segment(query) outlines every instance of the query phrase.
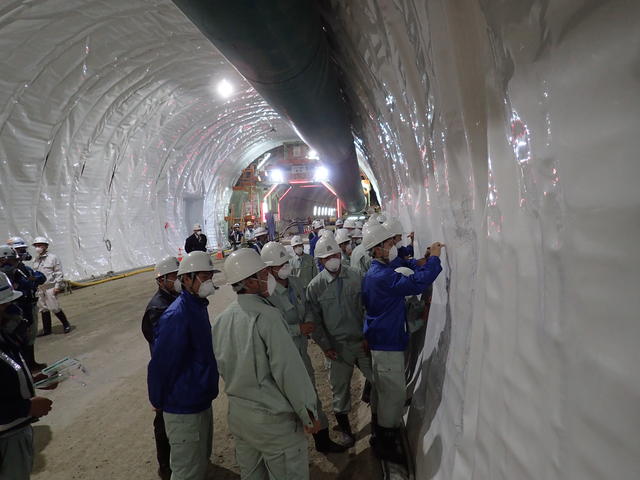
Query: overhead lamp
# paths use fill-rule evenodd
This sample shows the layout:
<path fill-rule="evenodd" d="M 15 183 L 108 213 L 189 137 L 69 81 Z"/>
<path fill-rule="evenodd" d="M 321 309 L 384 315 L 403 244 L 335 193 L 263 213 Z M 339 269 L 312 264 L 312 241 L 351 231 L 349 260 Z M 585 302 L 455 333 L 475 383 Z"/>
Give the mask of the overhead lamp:
<path fill-rule="evenodd" d="M 228 80 L 224 79 L 219 82 L 218 83 L 216 88 L 218 93 L 222 98 L 226 98 L 230 97 L 233 93 L 234 91 L 234 87 Z"/>
<path fill-rule="evenodd" d="M 314 173 L 314 181 L 319 182 L 324 182 L 328 181 L 329 177 L 329 172 L 327 168 L 321 165 L 321 166 L 316 167 Z"/>
<path fill-rule="evenodd" d="M 316 150 L 310 148 L 307 154 L 307 158 L 310 159 L 319 159 L 319 156 Z"/>
<path fill-rule="evenodd" d="M 284 181 L 284 175 L 281 169 L 274 169 L 270 171 L 270 177 L 271 181 L 278 183 L 283 183 Z"/>

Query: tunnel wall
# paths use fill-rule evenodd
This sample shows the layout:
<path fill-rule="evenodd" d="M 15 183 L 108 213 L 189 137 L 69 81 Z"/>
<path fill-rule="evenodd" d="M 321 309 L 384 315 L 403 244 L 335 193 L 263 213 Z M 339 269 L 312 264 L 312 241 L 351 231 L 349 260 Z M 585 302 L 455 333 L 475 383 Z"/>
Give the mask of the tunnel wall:
<path fill-rule="evenodd" d="M 378 183 L 385 210 L 401 219 L 407 231 L 415 230 L 420 252 L 434 240 L 445 241 L 444 272 L 437 281 L 407 427 L 417 466 L 417 479 L 632 479 L 640 476 L 637 408 L 640 398 L 638 338 L 640 333 L 637 272 L 640 258 L 634 247 L 640 233 L 639 194 L 640 100 L 638 58 L 640 43 L 640 3 L 632 1 L 533 1 L 507 2 L 496 0 L 368 1 L 333 2 L 328 8 L 334 42 L 358 136 Z"/>

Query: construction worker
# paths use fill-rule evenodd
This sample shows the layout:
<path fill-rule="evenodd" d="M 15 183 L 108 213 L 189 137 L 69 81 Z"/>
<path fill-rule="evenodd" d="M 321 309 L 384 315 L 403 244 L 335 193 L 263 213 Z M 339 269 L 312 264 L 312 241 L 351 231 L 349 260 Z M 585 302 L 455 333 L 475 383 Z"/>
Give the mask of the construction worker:
<path fill-rule="evenodd" d="M 355 229 L 360 230 L 362 230 L 363 226 L 363 222 L 360 220 L 356 220 L 354 224 L 355 225 Z"/>
<path fill-rule="evenodd" d="M 402 224 L 396 219 L 392 218 L 383 224 L 388 230 L 394 234 L 393 239 L 398 251 L 398 255 L 393 266 L 396 268 L 402 266 L 406 266 L 405 261 L 413 258 L 414 253 L 413 246 L 413 231 L 408 236 L 410 242 L 408 246 L 402 245 L 403 229 Z"/>
<path fill-rule="evenodd" d="M 240 225 L 237 223 L 235 223 L 232 230 L 229 235 L 229 241 L 234 251 L 238 249 L 241 244 L 243 240 L 244 235 L 240 230 Z"/>
<path fill-rule="evenodd" d="M 335 229 L 337 230 L 341 228 L 343 228 L 344 222 L 345 221 L 341 218 L 338 218 L 335 223 Z"/>
<path fill-rule="evenodd" d="M 308 237 L 310 249 L 309 252 L 312 257 L 314 256 L 315 246 L 320 237 L 319 233 L 323 226 L 322 222 L 319 220 L 314 220 L 312 223 L 312 231 L 310 232 Z"/>
<path fill-rule="evenodd" d="M 36 362 L 35 357 L 35 343 L 38 327 L 37 304 L 38 300 L 37 293 L 39 285 L 43 285 L 47 278 L 40 272 L 35 271 L 21 261 L 17 252 L 11 247 L 3 244 L 0 248 L 0 270 L 7 274 L 15 289 L 23 294 L 15 303 L 22 310 L 22 315 L 28 325 L 26 336 L 21 352 L 31 372 L 36 372 L 41 370 L 46 367 L 46 364 Z"/>
<path fill-rule="evenodd" d="M 245 241 L 249 242 L 250 241 L 254 240 L 254 224 L 251 220 L 246 222 L 246 227 L 247 227 L 244 234 Z"/>
<path fill-rule="evenodd" d="M 22 237 L 15 236 L 10 238 L 7 242 L 8 245 L 14 248 L 18 254 L 20 260 L 23 262 L 31 261 L 32 257 L 28 251 L 28 245 Z"/>
<path fill-rule="evenodd" d="M 249 242 L 249 246 L 253 249 L 259 254 L 260 254 L 263 247 L 267 242 L 268 232 L 264 227 L 261 226 L 254 230 L 254 236 L 253 240 Z"/>
<path fill-rule="evenodd" d="M 303 432 L 317 433 L 320 428 L 315 391 L 302 359 L 294 344 L 282 314 L 267 299 L 275 290 L 277 282 L 269 273 L 266 265 L 253 249 L 242 248 L 234 252 L 226 259 L 224 267 L 227 280 L 239 295 L 215 320 L 212 328 L 214 348 L 229 401 L 228 424 L 236 443 L 236 459 L 239 465 L 242 479 L 307 480 L 309 475 L 307 443 Z"/>
<path fill-rule="evenodd" d="M 372 381 L 371 359 L 363 334 L 363 320 L 364 312 L 361 301 L 361 277 L 356 271 L 341 264 L 341 251 L 333 236 L 325 236 L 319 240 L 316 247 L 315 256 L 325 267 L 310 283 L 307 288 L 307 298 L 309 302 L 311 317 L 317 326 L 312 335 L 314 339 L 324 352 L 325 356 L 330 359 L 330 380 L 333 396 L 333 408 L 340 430 L 347 436 L 350 446 L 355 443 L 348 416 L 351 408 L 350 386 L 354 366 L 357 366 L 368 380 Z M 375 406 L 375 392 L 372 392 L 372 406 Z"/>
<path fill-rule="evenodd" d="M 157 263 L 154 269 L 155 279 L 158 289 L 147 305 L 142 321 L 142 332 L 149 345 L 150 351 L 153 349 L 154 331 L 160 317 L 178 296 L 181 290 L 181 284 L 177 277 L 180 262 L 174 257 L 170 256 Z M 167 436 L 162 409 L 156 410 L 153 424 L 156 447 L 156 453 L 158 464 L 158 476 L 164 480 L 169 480 L 171 475 L 170 460 L 170 445 Z"/>
<path fill-rule="evenodd" d="M 352 239 L 350 234 L 347 229 L 339 229 L 336 233 L 335 238 L 341 250 L 342 254 L 341 258 L 342 264 L 346 266 L 350 266 L 350 256 L 353 250 L 352 245 Z"/>
<path fill-rule="evenodd" d="M 34 454 L 33 433 L 31 423 L 37 419 L 48 414 L 52 406 L 52 401 L 46 398 L 36 396 L 32 378 L 20 353 L 27 327 L 26 322 L 20 315 L 20 309 L 11 304 L 21 297 L 22 293 L 13 289 L 10 281 L 6 274 L 0 272 L 0 386 L 0 458 L 0 480 L 28 480 L 32 471 Z"/>
<path fill-rule="evenodd" d="M 357 228 L 353 231 L 351 235 L 353 242 L 356 246 L 361 244 L 362 243 L 363 233 L 362 235 L 362 230 Z"/>
<path fill-rule="evenodd" d="M 289 261 L 292 267 L 292 275 L 299 279 L 304 288 L 306 288 L 312 278 L 316 276 L 318 272 L 316 263 L 312 256 L 304 252 L 304 243 L 302 237 L 299 235 L 295 235 L 291 240 L 291 246 L 294 252 L 294 256 Z"/>
<path fill-rule="evenodd" d="M 371 263 L 371 258 L 368 251 L 363 247 L 362 242 L 353 249 L 350 259 L 350 266 L 356 270 L 363 278 L 368 270 Z M 361 235 L 364 235 L 367 230 L 374 224 L 366 223 L 363 228 Z"/>
<path fill-rule="evenodd" d="M 38 286 L 38 307 L 42 317 L 43 329 L 41 336 L 45 336 L 51 334 L 51 311 L 59 319 L 63 326 L 63 330 L 65 334 L 71 332 L 71 326 L 57 299 L 57 295 L 63 291 L 64 287 L 64 276 L 61 263 L 57 256 L 49 252 L 49 241 L 43 237 L 36 237 L 33 242 L 36 252 L 36 256 L 33 261 L 33 268 L 46 276 L 46 282 Z"/>
<path fill-rule="evenodd" d="M 201 251 L 206 252 L 207 239 L 206 235 L 202 234 L 201 225 L 196 223 L 193 227 L 193 234 L 189 236 L 186 240 L 184 249 L 187 254 L 193 251 Z"/>
<path fill-rule="evenodd" d="M 298 278 L 291 276 L 292 269 L 289 260 L 290 256 L 282 244 L 275 242 L 268 242 L 262 250 L 261 258 L 268 267 L 268 271 L 275 279 L 277 284 L 273 293 L 269 296 L 269 300 L 282 314 L 286 322 L 294 344 L 299 352 L 315 390 L 315 374 L 307 350 L 308 342 L 307 338 L 313 332 L 315 325 L 309 318 L 305 288 Z M 329 438 L 328 421 L 322 409 L 322 404 L 318 398 L 317 409 L 320 429 L 314 436 L 316 450 L 323 453 L 341 453 L 347 448 L 335 443 Z"/>
<path fill-rule="evenodd" d="M 352 232 L 356 229 L 355 220 L 351 219 L 348 219 L 344 221 L 343 228 L 347 230 L 350 233 L 354 233 Z"/>
<path fill-rule="evenodd" d="M 208 298 L 216 292 L 212 279 L 214 270 L 210 255 L 200 251 L 194 251 L 187 255 L 180 264 L 177 274 L 181 284 L 181 293 L 159 318 L 155 331 L 151 360 L 148 367 L 148 384 L 149 398 L 153 407 L 162 411 L 170 447 L 171 480 L 204 480 L 213 444 L 213 422 L 211 405 L 218 393 L 218 371 L 211 338 L 211 327 L 207 310 Z"/>
<path fill-rule="evenodd" d="M 377 393 L 377 401 L 376 416 L 373 422 L 376 430 L 374 452 L 381 458 L 396 463 L 406 463 L 399 440 L 399 434 L 406 397 L 405 362 L 405 353 L 409 338 L 406 315 L 405 296 L 422 294 L 442 270 L 439 257 L 442 246 L 438 241 L 430 247 L 431 255 L 428 260 L 424 258 L 418 261 L 409 261 L 415 273 L 409 277 L 395 271 L 391 264 L 397 255 L 393 232 L 382 225 L 372 225 L 365 235 L 363 245 L 371 254 L 373 261 L 362 283 L 362 296 L 366 311 L 364 334 L 370 348 L 373 362 L 373 386 Z"/>

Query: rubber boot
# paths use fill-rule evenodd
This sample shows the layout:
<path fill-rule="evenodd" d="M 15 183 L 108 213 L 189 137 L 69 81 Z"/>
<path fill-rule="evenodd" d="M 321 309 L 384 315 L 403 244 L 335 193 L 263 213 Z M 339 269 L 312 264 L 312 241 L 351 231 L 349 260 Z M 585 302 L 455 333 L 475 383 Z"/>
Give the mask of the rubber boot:
<path fill-rule="evenodd" d="M 375 454 L 379 459 L 402 465 L 406 465 L 406 459 L 399 442 L 400 432 L 400 428 L 385 428 L 378 425 L 376 438 L 373 449 Z"/>
<path fill-rule="evenodd" d="M 59 319 L 63 326 L 64 331 L 65 335 L 71 331 L 71 326 L 66 316 L 62 310 L 59 310 L 61 311 L 55 313 L 56 317 Z"/>
<path fill-rule="evenodd" d="M 371 435 L 369 441 L 370 446 L 374 446 L 377 437 L 378 431 L 377 414 L 373 413 L 371 415 Z"/>
<path fill-rule="evenodd" d="M 32 373 L 39 372 L 48 365 L 44 363 L 37 363 L 35 360 L 34 345 L 25 345 L 22 350 L 23 355 L 28 367 Z"/>
<path fill-rule="evenodd" d="M 348 447 L 352 447 L 355 443 L 355 438 L 352 432 L 348 416 L 348 414 L 344 413 L 336 413 L 335 416 L 340 430 L 348 437 L 348 441 L 346 445 Z"/>
<path fill-rule="evenodd" d="M 325 453 L 341 453 L 347 450 L 347 447 L 334 442 L 330 439 L 329 432 L 328 428 L 325 428 L 313 435 L 315 443 L 315 447 L 318 452 Z"/>
<path fill-rule="evenodd" d="M 41 312 L 43 328 L 42 333 L 37 336 L 43 336 L 50 335 L 51 333 L 52 324 L 51 319 L 51 313 L 48 311 L 43 311 L 45 312 Z"/>

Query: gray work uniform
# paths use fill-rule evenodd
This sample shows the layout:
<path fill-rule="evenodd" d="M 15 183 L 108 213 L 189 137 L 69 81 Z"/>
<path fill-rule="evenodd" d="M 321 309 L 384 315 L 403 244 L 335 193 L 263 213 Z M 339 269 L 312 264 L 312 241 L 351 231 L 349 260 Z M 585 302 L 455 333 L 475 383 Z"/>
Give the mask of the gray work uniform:
<path fill-rule="evenodd" d="M 371 358 L 364 346 L 363 327 L 364 312 L 361 301 L 361 277 L 356 271 L 349 267 L 342 266 L 338 275 L 334 277 L 325 269 L 314 278 L 307 288 L 307 298 L 309 302 L 311 317 L 317 325 L 312 337 L 324 351 L 335 350 L 338 355 L 337 360 L 331 360 L 330 373 L 330 380 L 333 396 L 333 409 L 335 413 L 347 413 L 351 410 L 350 387 L 354 364 L 358 367 L 368 381 L 373 381 Z M 372 390 L 372 407 L 376 404 L 375 392 Z"/>
<path fill-rule="evenodd" d="M 341 257 L 341 264 L 344 266 L 350 266 L 350 256 L 342 252 Z"/>
<path fill-rule="evenodd" d="M 269 300 L 282 314 L 287 324 L 292 339 L 304 363 L 310 378 L 315 388 L 315 373 L 307 351 L 308 343 L 307 337 L 301 334 L 300 327 L 301 323 L 313 321 L 308 311 L 308 309 L 305 289 L 299 279 L 289 277 L 287 288 L 278 283 L 274 292 L 269 296 Z M 328 421 L 326 416 L 323 411 L 320 400 L 318 399 L 317 407 L 318 413 L 318 419 L 323 429 L 328 427 Z"/>
<path fill-rule="evenodd" d="M 357 271 L 358 271 L 361 277 L 364 277 L 369 269 L 372 260 L 368 252 L 364 247 L 363 244 L 360 244 L 355 247 L 352 252 L 350 259 L 350 266 Z"/>
<path fill-rule="evenodd" d="M 305 480 L 309 478 L 307 443 L 302 425 L 313 426 L 309 411 L 317 419 L 317 396 L 304 364 L 292 340 L 283 317 L 279 310 L 261 296 L 241 293 L 229 307 L 215 319 L 212 329 L 214 349 L 219 371 L 225 382 L 225 388 L 229 401 L 229 427 L 236 440 L 236 455 L 242 479 Z"/>
<path fill-rule="evenodd" d="M 310 282 L 318 273 L 317 265 L 315 259 L 309 254 L 304 253 L 300 256 L 295 255 L 288 261 L 292 267 L 292 274 L 290 275 L 300 279 L 305 289 Z"/>

